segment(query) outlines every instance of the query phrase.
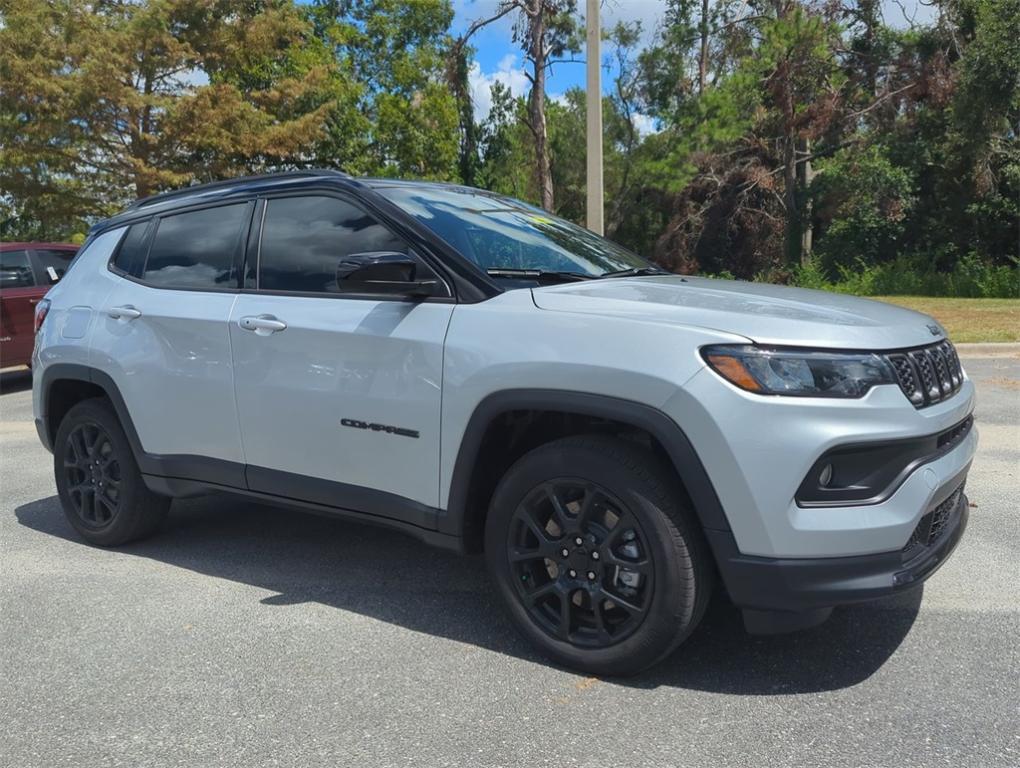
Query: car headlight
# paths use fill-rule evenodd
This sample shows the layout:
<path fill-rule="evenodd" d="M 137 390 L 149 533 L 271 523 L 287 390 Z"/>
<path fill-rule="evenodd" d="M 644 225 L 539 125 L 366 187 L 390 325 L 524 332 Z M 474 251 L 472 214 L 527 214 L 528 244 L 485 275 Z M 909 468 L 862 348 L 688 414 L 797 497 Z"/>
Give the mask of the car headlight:
<path fill-rule="evenodd" d="M 860 398 L 876 385 L 896 383 L 895 375 L 888 363 L 878 355 L 869 353 L 848 353 L 792 348 L 770 348 L 751 345 L 718 345 L 706 347 L 701 350 L 703 357 L 713 370 L 728 381 L 745 390 L 761 394 L 813 397 Z"/>

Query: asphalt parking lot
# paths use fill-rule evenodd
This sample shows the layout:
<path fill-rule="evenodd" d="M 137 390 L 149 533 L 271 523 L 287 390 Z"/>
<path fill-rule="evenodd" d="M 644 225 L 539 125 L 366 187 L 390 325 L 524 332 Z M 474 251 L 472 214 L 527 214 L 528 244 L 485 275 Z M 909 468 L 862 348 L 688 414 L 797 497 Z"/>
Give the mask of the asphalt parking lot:
<path fill-rule="evenodd" d="M 434 551 L 396 533 L 222 498 L 176 502 L 162 533 L 150 540 L 113 551 L 88 547 L 75 537 L 56 500 L 50 458 L 34 435 L 28 374 L 0 374 L 0 749 L 0 766 L 41 766 L 1012 766 L 1020 761 L 1020 353 L 964 360 L 978 387 L 981 446 L 967 485 L 972 504 L 970 527 L 956 554 L 921 592 L 862 607 L 837 610 L 827 624 L 809 632 L 770 638 L 747 637 L 734 610 L 717 602 L 699 632 L 667 662 L 639 677 L 621 681 L 588 678 L 549 666 L 519 639 L 495 602 L 480 561 Z"/>

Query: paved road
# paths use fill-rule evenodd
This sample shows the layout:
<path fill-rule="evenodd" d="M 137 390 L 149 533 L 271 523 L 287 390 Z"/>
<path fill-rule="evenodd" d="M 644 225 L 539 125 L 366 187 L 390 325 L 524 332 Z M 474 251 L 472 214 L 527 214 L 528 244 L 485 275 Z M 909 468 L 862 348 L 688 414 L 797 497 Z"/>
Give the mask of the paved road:
<path fill-rule="evenodd" d="M 587 678 L 551 667 L 526 648 L 496 606 L 480 562 L 426 549 L 395 533 L 218 498 L 176 503 L 163 533 L 154 539 L 113 552 L 88 547 L 74 537 L 55 499 L 49 460 L 33 433 L 26 376 L 3 375 L 0 421 L 0 766 L 341 766 L 1019 766 L 1020 754 L 1020 356 L 966 361 L 979 386 L 981 446 L 968 486 L 973 503 L 971 526 L 956 555 L 918 595 L 836 612 L 830 622 L 811 632 L 766 639 L 746 637 L 733 610 L 715 605 L 699 633 L 669 661 L 636 679 L 619 682 Z"/>

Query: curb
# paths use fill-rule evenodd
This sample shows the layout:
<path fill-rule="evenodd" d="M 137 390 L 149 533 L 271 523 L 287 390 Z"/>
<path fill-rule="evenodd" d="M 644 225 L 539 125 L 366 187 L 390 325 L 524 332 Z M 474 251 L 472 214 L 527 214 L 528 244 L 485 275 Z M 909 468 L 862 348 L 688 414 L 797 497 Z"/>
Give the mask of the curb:
<path fill-rule="evenodd" d="M 958 355 L 963 358 L 1020 358 L 1020 343 L 963 343 L 955 344 Z"/>

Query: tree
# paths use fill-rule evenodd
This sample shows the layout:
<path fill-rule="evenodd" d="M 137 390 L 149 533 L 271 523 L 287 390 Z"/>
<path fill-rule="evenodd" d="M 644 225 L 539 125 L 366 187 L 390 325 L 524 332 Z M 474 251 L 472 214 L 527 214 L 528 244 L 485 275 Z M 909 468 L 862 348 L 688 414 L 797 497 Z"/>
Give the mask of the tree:
<path fill-rule="evenodd" d="M 523 99 L 514 98 L 507 87 L 497 81 L 492 87 L 492 104 L 488 115 L 479 128 L 479 148 L 480 160 L 477 175 L 477 182 L 481 187 L 524 200 L 534 200 L 531 190 L 533 186 L 533 174 L 526 170 L 533 167 L 533 145 L 522 118 L 527 108 Z"/>
<path fill-rule="evenodd" d="M 476 122 L 474 116 L 474 107 L 469 88 L 468 78 L 470 69 L 469 58 L 471 53 L 470 40 L 480 30 L 511 12 L 515 9 L 513 5 L 507 4 L 498 7 L 492 15 L 472 21 L 462 33 L 451 40 L 448 51 L 445 78 L 457 102 L 460 132 L 460 152 L 459 167 L 461 180 L 468 185 L 475 185 L 480 162 L 479 151 L 479 137 L 480 127 Z"/>
<path fill-rule="evenodd" d="M 444 76 L 449 41 L 448 30 L 454 16 L 448 0 L 319 0 L 308 11 L 316 35 L 331 50 L 340 71 L 348 72 L 360 90 L 356 108 L 361 117 L 357 129 L 365 139 L 361 159 L 352 166 L 352 171 L 389 176 L 400 175 L 446 180 L 458 176 L 458 104 Z M 338 134 L 337 154 L 343 155 L 343 137 Z"/>
<path fill-rule="evenodd" d="M 526 73 L 531 86 L 525 123 L 534 138 L 535 181 L 542 207 L 551 212 L 554 208 L 554 190 L 550 164 L 549 143 L 546 116 L 546 71 L 566 53 L 579 51 L 580 45 L 576 16 L 576 0 L 502 0 L 500 10 L 518 10 L 518 18 L 514 31 L 514 38 L 521 46 L 531 71 Z"/>
<path fill-rule="evenodd" d="M 821 161 L 817 180 L 811 190 L 817 212 L 824 223 L 818 245 L 823 267 L 831 274 L 853 269 L 862 264 L 873 265 L 896 253 L 903 240 L 905 224 L 914 203 L 913 179 L 909 171 L 892 163 L 881 147 L 873 146 L 864 149 L 856 148 L 842 150 Z"/>
<path fill-rule="evenodd" d="M 617 74 L 603 99 L 607 233 L 673 269 L 781 280 L 837 280 L 859 271 L 858 285 L 1017 296 L 1020 282 L 1020 0 L 939 0 L 937 21 L 894 28 L 884 22 L 880 0 L 666 0 L 662 23 L 644 51 L 635 25 L 620 25 L 608 34 Z M 576 0 L 498 0 L 490 14 L 454 33 L 451 0 L 219 0 L 0 0 L 0 231 L 6 238 L 58 238 L 79 232 L 135 194 L 251 171 L 324 165 L 364 174 L 459 180 L 522 198 L 577 221 L 584 221 L 584 109 L 580 90 L 549 99 L 546 74 L 578 47 Z M 510 13 L 532 88 L 523 99 L 497 84 L 489 116 L 476 122 L 468 82 L 477 30 Z"/>
<path fill-rule="evenodd" d="M 20 215 L 38 219 L 55 215 L 65 223 L 72 217 L 68 204 L 79 218 L 102 215 L 130 198 L 211 175 L 224 175 L 250 168 L 287 162 L 321 134 L 328 110 L 317 94 L 330 79 L 324 62 L 298 60 L 294 55 L 308 31 L 292 3 L 281 0 L 241 5 L 223 0 L 152 0 L 146 3 L 111 0 L 101 3 L 70 0 L 60 3 L 7 0 L 0 37 L 4 87 L 0 100 L 0 135 L 4 149 L 0 166 L 0 181 L 6 194 L 20 203 Z M 256 63 L 290 62 L 271 77 L 243 86 L 229 74 L 235 66 Z"/>

